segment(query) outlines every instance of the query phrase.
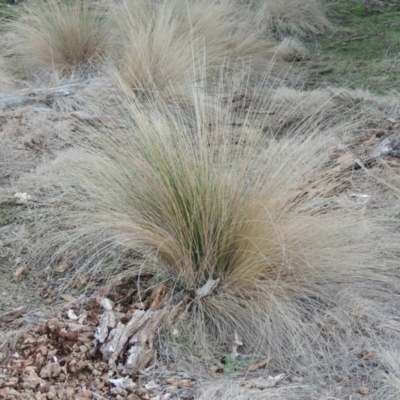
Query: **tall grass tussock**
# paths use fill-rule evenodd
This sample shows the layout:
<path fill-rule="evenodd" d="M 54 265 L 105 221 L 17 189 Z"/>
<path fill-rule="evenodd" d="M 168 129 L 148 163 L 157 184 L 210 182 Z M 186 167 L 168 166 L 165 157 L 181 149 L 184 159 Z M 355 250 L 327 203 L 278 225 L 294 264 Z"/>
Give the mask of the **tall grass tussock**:
<path fill-rule="evenodd" d="M 55 0 L 51 0 L 37 4 L 26 5 L 25 14 L 12 24 L 13 28 L 20 38 L 17 48 L 23 65 L 28 71 L 57 70 L 65 73 L 80 67 L 96 66 L 104 57 L 108 56 L 111 48 L 111 32 L 106 18 L 89 2 L 82 0 L 74 0 L 67 2 L 63 2 Z"/>
<path fill-rule="evenodd" d="M 268 35 L 280 38 L 284 38 L 288 36 L 297 37 L 304 37 L 327 33 L 332 29 L 332 25 L 325 15 L 323 2 L 318 0 L 252 0 L 247 2 L 254 11 L 254 15 L 258 25 L 262 27 Z"/>
<path fill-rule="evenodd" d="M 333 179 L 329 154 L 336 144 L 332 131 L 318 131 L 318 127 L 308 122 L 296 127 L 296 132 L 278 140 L 253 127 L 250 114 L 241 128 L 232 128 L 232 113 L 229 108 L 219 107 L 219 115 L 211 125 L 199 95 L 195 94 L 197 123 L 193 125 L 184 118 L 161 113 L 159 101 L 152 107 L 141 105 L 134 96 L 122 109 L 126 127 L 112 130 L 86 128 L 85 141 L 79 140 L 79 147 L 66 152 L 51 164 L 40 168 L 35 174 L 19 181 L 19 185 L 35 194 L 39 206 L 34 223 L 38 234 L 37 260 L 40 264 L 55 263 L 67 256 L 74 258 L 76 275 L 113 279 L 119 274 L 152 277 L 148 288 L 164 284 L 171 293 L 183 292 L 191 298 L 186 317 L 178 319 L 174 327 L 181 333 L 181 339 L 196 355 L 199 351 L 207 358 L 228 350 L 236 332 L 243 340 L 245 353 L 268 357 L 270 367 L 309 376 L 352 368 L 369 334 L 378 340 L 366 321 L 371 318 L 379 325 L 393 310 L 383 317 L 377 307 L 390 303 L 398 278 L 394 261 L 385 256 L 386 234 L 381 220 L 360 209 L 342 208 L 335 199 L 334 192 L 341 183 Z M 211 280 L 217 285 L 204 296 L 198 291 Z"/>
<path fill-rule="evenodd" d="M 193 85 L 206 85 L 212 88 L 222 74 L 230 73 L 240 80 L 245 70 L 245 77 L 256 85 L 262 77 L 268 76 L 269 86 L 290 77 L 288 67 L 280 56 L 276 41 L 264 36 L 261 28 L 251 22 L 252 15 L 245 9 L 234 4 L 219 4 L 208 0 L 188 1 L 183 0 L 155 1 L 127 0 L 123 2 L 93 3 L 77 0 L 69 2 L 51 0 L 45 3 L 26 6 L 26 14 L 11 24 L 19 39 L 17 48 L 22 66 L 30 72 L 54 71 L 57 75 L 74 72 L 96 71 L 111 79 L 118 87 L 129 87 L 136 93 L 148 97 L 154 94 L 186 104 Z"/>
<path fill-rule="evenodd" d="M 136 93 L 148 96 L 153 91 L 160 93 L 165 99 L 172 98 L 187 101 L 193 85 L 205 84 L 210 85 L 215 84 L 222 72 L 228 70 L 233 74 L 238 71 L 245 70 L 249 71 L 246 76 L 256 82 L 270 69 L 269 76 L 272 80 L 280 75 L 282 79 L 287 71 L 282 61 L 278 64 L 275 42 L 262 36 L 260 31 L 249 23 L 249 21 L 234 4 L 219 4 L 202 0 L 189 2 L 182 0 L 175 0 L 155 2 L 144 2 L 136 0 L 127 0 L 123 6 L 117 4 L 114 9 L 115 25 L 119 25 L 118 40 L 122 45 L 118 56 L 113 75 L 118 83 L 131 87 Z"/>

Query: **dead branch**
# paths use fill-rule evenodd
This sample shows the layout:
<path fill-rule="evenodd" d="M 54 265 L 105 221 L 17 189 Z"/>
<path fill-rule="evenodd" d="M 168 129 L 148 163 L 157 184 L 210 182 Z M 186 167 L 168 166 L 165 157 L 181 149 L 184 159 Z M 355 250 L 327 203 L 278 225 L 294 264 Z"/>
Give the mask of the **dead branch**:
<path fill-rule="evenodd" d="M 0 93 L 0 110 L 12 109 L 30 106 L 44 106 L 49 108 L 53 107 L 55 101 L 64 98 L 71 96 L 89 86 L 96 86 L 104 83 L 97 79 L 91 79 L 80 82 L 75 82 L 44 89 L 25 89 L 17 92 L 4 94 Z"/>

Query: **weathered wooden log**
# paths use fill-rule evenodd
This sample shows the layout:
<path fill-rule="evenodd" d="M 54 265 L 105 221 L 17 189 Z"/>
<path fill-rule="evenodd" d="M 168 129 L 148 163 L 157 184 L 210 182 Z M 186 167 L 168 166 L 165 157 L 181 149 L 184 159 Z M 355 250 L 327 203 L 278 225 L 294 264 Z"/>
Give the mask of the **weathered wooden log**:
<path fill-rule="evenodd" d="M 99 79 L 90 79 L 85 81 L 69 83 L 49 88 L 41 89 L 26 89 L 16 92 L 4 94 L 0 93 L 0 110 L 12 109 L 30 106 L 38 106 L 51 108 L 56 100 L 68 97 L 89 86 L 104 85 L 104 81 Z"/>

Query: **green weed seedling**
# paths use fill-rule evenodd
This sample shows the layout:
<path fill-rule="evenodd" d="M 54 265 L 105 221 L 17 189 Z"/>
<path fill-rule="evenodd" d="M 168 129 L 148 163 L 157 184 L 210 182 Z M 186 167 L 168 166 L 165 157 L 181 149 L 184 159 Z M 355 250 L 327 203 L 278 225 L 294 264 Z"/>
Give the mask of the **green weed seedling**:
<path fill-rule="evenodd" d="M 220 368 L 220 369 L 224 375 L 229 375 L 235 372 L 240 371 L 246 370 L 251 365 L 255 362 L 255 357 L 235 357 L 230 354 L 224 354 L 217 358 L 212 361 L 216 366 Z"/>

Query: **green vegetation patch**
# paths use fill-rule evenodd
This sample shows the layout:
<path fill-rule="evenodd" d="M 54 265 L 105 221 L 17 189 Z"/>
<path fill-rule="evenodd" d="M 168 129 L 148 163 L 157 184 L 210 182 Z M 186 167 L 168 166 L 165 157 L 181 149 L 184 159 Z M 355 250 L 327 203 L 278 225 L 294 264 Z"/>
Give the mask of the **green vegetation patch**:
<path fill-rule="evenodd" d="M 377 93 L 383 93 L 393 89 L 400 90 L 400 4 L 382 3 L 378 6 L 369 5 L 368 1 L 356 0 L 340 0 L 330 7 L 328 16 L 337 28 L 333 33 L 320 39 L 314 46 L 314 50 L 321 58 L 315 66 L 315 60 L 307 67 L 312 70 L 310 85 L 335 85 L 353 88 L 365 88 Z"/>
<path fill-rule="evenodd" d="M 13 2 L 12 2 L 8 0 L 0 0 L 0 29 L 1 27 L 1 22 L 3 22 L 7 20 L 15 19 L 18 15 L 18 13 L 15 6 L 13 6 Z"/>
<path fill-rule="evenodd" d="M 218 367 L 218 371 L 225 375 L 228 375 L 237 372 L 246 370 L 256 361 L 256 357 L 251 357 L 237 358 L 232 355 L 226 354 L 221 356 L 218 358 L 213 360 L 214 364 Z"/>

